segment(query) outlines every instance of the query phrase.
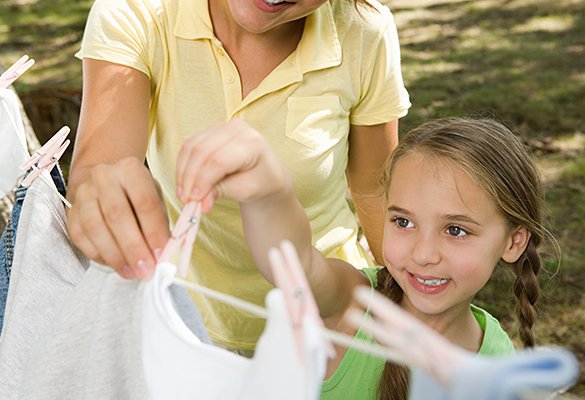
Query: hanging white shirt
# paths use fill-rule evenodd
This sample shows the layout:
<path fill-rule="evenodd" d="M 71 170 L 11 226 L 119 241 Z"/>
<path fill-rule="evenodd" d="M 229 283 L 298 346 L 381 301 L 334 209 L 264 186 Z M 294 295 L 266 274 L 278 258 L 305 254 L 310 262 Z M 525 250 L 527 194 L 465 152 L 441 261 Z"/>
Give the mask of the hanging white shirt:
<path fill-rule="evenodd" d="M 60 199 L 44 182 L 37 179 L 29 189 L 23 205 L 16 242 L 13 270 L 9 289 L 4 327 L 0 341 L 0 399 L 97 399 L 112 398 L 135 399 L 280 399 L 291 400 L 318 399 L 326 367 L 325 348 L 316 322 L 305 319 L 304 330 L 305 364 L 299 363 L 291 326 L 281 293 L 275 289 L 267 298 L 269 318 L 253 359 L 247 359 L 203 342 L 185 324 L 175 310 L 169 289 L 175 266 L 171 264 L 159 264 L 155 277 L 149 282 L 125 281 L 110 268 L 88 261 L 72 244 L 67 234 L 64 209 Z"/>
<path fill-rule="evenodd" d="M 19 100 L 16 95 L 12 90 L 0 88 L 0 143 L 3 143 L 0 147 L 0 198 L 9 193 L 14 187 L 18 178 L 25 173 L 18 168 L 27 160 L 28 156 L 25 152 L 26 141 L 24 127 L 21 117 Z"/>

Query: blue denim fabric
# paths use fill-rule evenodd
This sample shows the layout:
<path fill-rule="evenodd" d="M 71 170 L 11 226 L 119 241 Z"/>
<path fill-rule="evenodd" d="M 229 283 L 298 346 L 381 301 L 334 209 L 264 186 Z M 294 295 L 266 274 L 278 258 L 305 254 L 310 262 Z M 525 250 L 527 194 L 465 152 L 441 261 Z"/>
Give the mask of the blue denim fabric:
<path fill-rule="evenodd" d="M 11 271 L 14 253 L 14 249 L 19 220 L 22 207 L 28 188 L 20 186 L 15 193 L 15 199 L 12 212 L 4 231 L 0 240 L 0 335 L 2 331 L 6 303 L 10 280 Z M 51 176 L 60 194 L 66 196 L 66 188 L 64 180 L 60 171 L 57 167 L 51 171 Z"/>

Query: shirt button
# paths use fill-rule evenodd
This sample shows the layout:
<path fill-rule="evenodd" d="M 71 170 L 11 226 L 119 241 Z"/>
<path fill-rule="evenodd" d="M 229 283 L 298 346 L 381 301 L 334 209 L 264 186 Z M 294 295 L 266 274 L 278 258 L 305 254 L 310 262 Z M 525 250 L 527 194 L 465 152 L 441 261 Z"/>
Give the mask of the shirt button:
<path fill-rule="evenodd" d="M 230 84 L 234 83 L 235 79 L 231 76 L 227 76 L 225 79 L 225 81 L 229 84 Z"/>
<path fill-rule="evenodd" d="M 221 56 L 223 56 L 225 54 L 223 50 L 221 48 L 217 48 L 217 53 Z"/>

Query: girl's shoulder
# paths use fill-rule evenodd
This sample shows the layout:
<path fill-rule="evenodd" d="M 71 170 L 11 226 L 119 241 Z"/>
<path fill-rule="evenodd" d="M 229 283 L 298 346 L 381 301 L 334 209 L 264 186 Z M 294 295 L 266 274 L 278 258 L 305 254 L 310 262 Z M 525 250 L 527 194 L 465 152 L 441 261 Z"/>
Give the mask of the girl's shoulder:
<path fill-rule="evenodd" d="M 513 344 L 507 333 L 503 329 L 500 324 L 499 321 L 486 311 L 476 306 L 471 305 L 471 309 L 474 316 L 484 331 L 484 338 L 479 353 L 483 355 L 511 355 L 515 354 L 515 349 Z"/>
<path fill-rule="evenodd" d="M 376 288 L 378 284 L 378 280 L 377 275 L 380 270 L 386 267 L 380 266 L 375 266 L 377 267 L 368 268 L 364 268 L 361 270 L 366 276 L 370 282 L 372 288 Z"/>

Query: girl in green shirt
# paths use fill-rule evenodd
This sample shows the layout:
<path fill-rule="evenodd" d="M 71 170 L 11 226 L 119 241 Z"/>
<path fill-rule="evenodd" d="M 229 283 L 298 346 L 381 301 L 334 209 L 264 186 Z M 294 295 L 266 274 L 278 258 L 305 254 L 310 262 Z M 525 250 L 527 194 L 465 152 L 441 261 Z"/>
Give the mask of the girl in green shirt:
<path fill-rule="evenodd" d="M 351 335 L 359 332 L 342 317 L 349 308 L 357 304 L 352 295 L 353 287 L 370 284 L 453 343 L 471 352 L 480 352 L 489 346 L 489 353 L 513 353 L 509 339 L 489 314 L 471 306 L 471 300 L 488 281 L 497 263 L 510 268 L 517 278 L 514 283 L 521 337 L 525 345 L 532 346 L 535 340 L 531 330 L 535 318 L 533 307 L 539 296 L 538 273 L 541 265 L 537 250 L 543 239 L 541 220 L 541 185 L 537 169 L 519 139 L 503 125 L 493 121 L 450 118 L 429 122 L 408 133 L 388 160 L 384 171 L 383 188 L 386 200 L 386 212 L 383 251 L 385 267 L 364 273 L 342 260 L 325 258 L 313 245 L 307 216 L 297 200 L 290 175 L 259 133 L 242 121 L 233 121 L 212 127 L 198 136 L 196 151 L 182 151 L 178 158 L 180 184 L 197 193 L 205 211 L 209 211 L 217 197 L 230 197 L 239 201 L 246 241 L 256 265 L 267 280 L 273 282 L 267 255 L 270 248 L 287 239 L 296 247 L 326 326 Z M 403 399 L 407 397 L 407 368 L 387 364 L 381 374 L 370 373 L 367 388 L 356 396 L 345 391 L 334 398 L 362 398 Z M 345 357 L 355 357 L 354 351 L 338 348 L 337 358 L 329 360 L 326 378 L 355 381 L 355 374 L 344 367 Z M 192 154 L 197 154 L 197 162 L 189 162 Z"/>

